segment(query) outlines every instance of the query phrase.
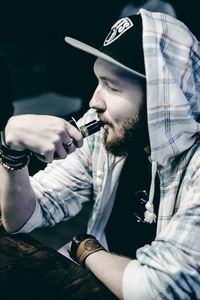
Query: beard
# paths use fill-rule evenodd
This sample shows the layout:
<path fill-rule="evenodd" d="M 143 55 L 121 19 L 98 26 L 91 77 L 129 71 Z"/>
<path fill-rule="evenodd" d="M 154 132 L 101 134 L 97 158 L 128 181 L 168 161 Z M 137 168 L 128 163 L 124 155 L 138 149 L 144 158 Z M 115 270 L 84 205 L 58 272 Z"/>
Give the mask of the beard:
<path fill-rule="evenodd" d="M 147 123 L 147 118 L 146 114 L 145 109 L 142 109 L 136 116 L 129 118 L 123 122 L 121 129 L 119 133 L 115 134 L 112 139 L 108 141 L 108 135 L 109 133 L 107 129 L 105 131 L 103 140 L 105 148 L 107 152 L 112 154 L 115 156 L 126 156 L 129 154 L 135 154 L 149 144 L 149 137 Z"/>

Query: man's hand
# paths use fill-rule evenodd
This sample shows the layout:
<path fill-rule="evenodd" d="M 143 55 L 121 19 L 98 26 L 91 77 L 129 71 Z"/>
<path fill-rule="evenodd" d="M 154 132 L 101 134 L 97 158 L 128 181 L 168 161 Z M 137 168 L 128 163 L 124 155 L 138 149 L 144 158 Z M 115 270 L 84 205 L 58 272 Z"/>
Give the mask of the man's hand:
<path fill-rule="evenodd" d="M 77 147 L 81 147 L 83 144 L 83 139 L 81 134 L 78 129 L 73 126 L 68 122 L 64 119 L 52 116 L 46 115 L 39 115 L 27 114 L 25 115 L 20 115 L 11 117 L 8 122 L 5 129 L 5 142 L 11 149 L 21 151 L 25 149 L 28 149 L 33 152 L 37 157 L 39 159 L 47 163 L 52 161 L 54 159 L 64 159 L 69 154 L 75 151 Z"/>
<path fill-rule="evenodd" d="M 104 283 L 119 299 L 123 299 L 122 292 L 122 287 L 123 273 L 127 265 L 131 260 L 131 259 L 124 257 L 116 255 L 112 253 L 107 252 L 94 236 L 87 234 L 79 234 L 74 236 L 71 242 L 69 243 L 67 248 L 71 258 L 76 262 L 87 268 L 94 273 L 96 277 Z"/>

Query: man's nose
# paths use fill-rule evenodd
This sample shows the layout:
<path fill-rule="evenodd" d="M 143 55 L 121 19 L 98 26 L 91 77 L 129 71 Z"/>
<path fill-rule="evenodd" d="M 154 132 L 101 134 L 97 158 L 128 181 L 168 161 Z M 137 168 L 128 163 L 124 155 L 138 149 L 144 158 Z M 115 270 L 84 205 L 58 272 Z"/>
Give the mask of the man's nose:
<path fill-rule="evenodd" d="M 101 87 L 98 86 L 95 91 L 92 97 L 92 98 L 89 103 L 90 108 L 92 108 L 98 110 L 105 111 L 106 109 L 106 104 Z"/>

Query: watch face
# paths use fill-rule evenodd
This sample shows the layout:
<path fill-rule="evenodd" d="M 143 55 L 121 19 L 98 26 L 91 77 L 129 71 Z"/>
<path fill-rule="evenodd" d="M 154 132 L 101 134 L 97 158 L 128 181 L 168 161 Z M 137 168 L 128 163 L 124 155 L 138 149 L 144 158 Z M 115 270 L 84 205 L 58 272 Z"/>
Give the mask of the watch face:
<path fill-rule="evenodd" d="M 97 249 L 102 247 L 97 240 L 92 239 L 88 239 L 84 244 L 84 249 L 90 251 Z"/>

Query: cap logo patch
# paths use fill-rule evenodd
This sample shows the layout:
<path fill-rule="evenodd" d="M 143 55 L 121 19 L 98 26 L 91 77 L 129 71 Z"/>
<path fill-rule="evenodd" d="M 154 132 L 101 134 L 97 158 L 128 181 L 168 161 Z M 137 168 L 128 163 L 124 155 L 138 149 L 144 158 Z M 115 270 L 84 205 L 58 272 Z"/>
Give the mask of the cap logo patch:
<path fill-rule="evenodd" d="M 104 46 L 106 46 L 110 44 L 120 37 L 121 35 L 133 26 L 133 24 L 131 20 L 127 17 L 126 17 L 117 21 L 112 27 L 104 42 Z"/>

